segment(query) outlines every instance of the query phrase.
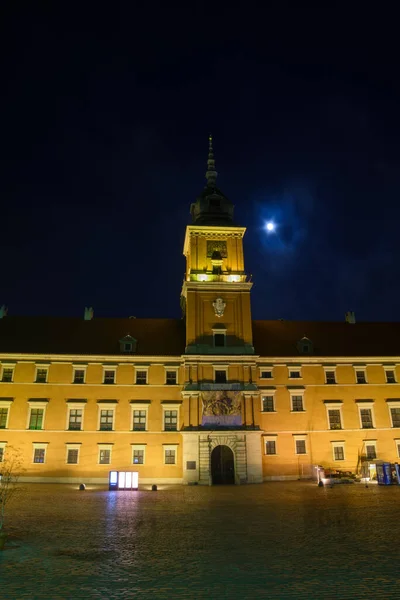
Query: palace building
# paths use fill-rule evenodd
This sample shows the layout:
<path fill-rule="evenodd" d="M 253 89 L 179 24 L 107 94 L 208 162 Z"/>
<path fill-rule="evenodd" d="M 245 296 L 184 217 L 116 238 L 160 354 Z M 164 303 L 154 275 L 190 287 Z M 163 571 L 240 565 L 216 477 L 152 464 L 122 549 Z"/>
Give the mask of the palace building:
<path fill-rule="evenodd" d="M 356 323 L 353 312 L 342 322 L 253 321 L 251 315 L 251 283 L 245 269 L 243 243 L 246 228 L 234 224 L 234 205 L 218 188 L 212 145 L 210 140 L 206 186 L 191 208 L 192 223 L 187 226 L 183 251 L 186 261 L 186 273 L 181 293 L 182 319 L 98 318 L 89 307 L 81 318 L 23 317 L 8 315 L 4 306 L 0 311 L 0 462 L 8 445 L 20 448 L 23 455 L 26 481 L 107 483 L 109 470 L 138 471 L 140 483 L 210 484 L 215 483 L 256 483 L 276 479 L 314 477 L 316 466 L 359 473 L 362 464 L 383 460 L 396 463 L 400 455 L 400 325 L 391 323 Z"/>

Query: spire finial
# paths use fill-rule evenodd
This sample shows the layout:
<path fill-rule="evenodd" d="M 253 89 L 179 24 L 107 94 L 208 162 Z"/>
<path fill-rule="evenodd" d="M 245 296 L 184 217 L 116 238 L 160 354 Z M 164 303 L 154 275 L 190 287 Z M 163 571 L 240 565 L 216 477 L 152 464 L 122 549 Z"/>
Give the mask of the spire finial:
<path fill-rule="evenodd" d="M 217 173 L 215 169 L 215 164 L 212 141 L 213 141 L 211 132 L 209 135 L 209 146 L 206 177 L 207 181 L 207 187 L 214 188 L 216 187 L 216 183 Z"/>

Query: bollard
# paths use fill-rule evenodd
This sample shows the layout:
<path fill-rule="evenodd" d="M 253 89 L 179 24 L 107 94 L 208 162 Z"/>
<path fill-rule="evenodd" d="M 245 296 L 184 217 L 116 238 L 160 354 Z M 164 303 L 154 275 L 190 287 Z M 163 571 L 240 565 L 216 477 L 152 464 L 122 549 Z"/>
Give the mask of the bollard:
<path fill-rule="evenodd" d="M 151 490 L 153 491 L 157 491 L 157 485 L 153 484 Z"/>
<path fill-rule="evenodd" d="M 85 491 L 86 487 L 85 484 L 81 483 L 79 487 L 80 492 L 81 491 Z"/>

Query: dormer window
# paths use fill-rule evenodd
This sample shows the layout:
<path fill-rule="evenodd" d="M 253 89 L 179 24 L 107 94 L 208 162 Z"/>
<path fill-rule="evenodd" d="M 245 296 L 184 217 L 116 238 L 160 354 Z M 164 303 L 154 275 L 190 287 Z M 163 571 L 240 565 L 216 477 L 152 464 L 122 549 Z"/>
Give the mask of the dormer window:
<path fill-rule="evenodd" d="M 128 334 L 123 339 L 119 340 L 120 348 L 120 352 L 126 354 L 132 354 L 136 352 L 137 340 Z"/>
<path fill-rule="evenodd" d="M 311 340 L 306 336 L 303 336 L 303 338 L 297 342 L 297 348 L 299 353 L 303 355 L 308 355 L 313 354 L 313 344 Z"/>

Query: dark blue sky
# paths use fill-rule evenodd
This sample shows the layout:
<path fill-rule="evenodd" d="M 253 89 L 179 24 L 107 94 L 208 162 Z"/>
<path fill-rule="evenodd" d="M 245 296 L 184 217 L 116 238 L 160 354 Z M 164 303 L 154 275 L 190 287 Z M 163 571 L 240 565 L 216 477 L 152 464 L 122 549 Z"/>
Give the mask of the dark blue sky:
<path fill-rule="evenodd" d="M 178 317 L 180 289 L 184 271 L 182 251 L 185 225 L 190 222 L 189 207 L 205 184 L 208 131 L 213 131 L 219 188 L 236 204 L 235 221 L 248 227 L 245 242 L 246 269 L 253 275 L 253 318 L 342 320 L 345 310 L 355 310 L 358 320 L 399 320 L 400 179 L 399 49 L 395 15 L 374 13 L 293 8 L 290 3 L 280 3 L 281 10 L 239 8 L 236 13 L 231 5 L 184 4 L 179 10 L 154 3 L 135 11 L 132 3 L 82 4 L 74 14 L 69 3 L 39 2 L 33 7 L 4 3 L 1 18 L 1 183 L 2 213 L 0 243 L 2 262 L 0 303 L 8 305 L 10 314 L 83 315 L 84 305 L 93 305 L 96 316 Z M 271 217 L 278 223 L 277 236 L 266 236 L 262 224 Z"/>

